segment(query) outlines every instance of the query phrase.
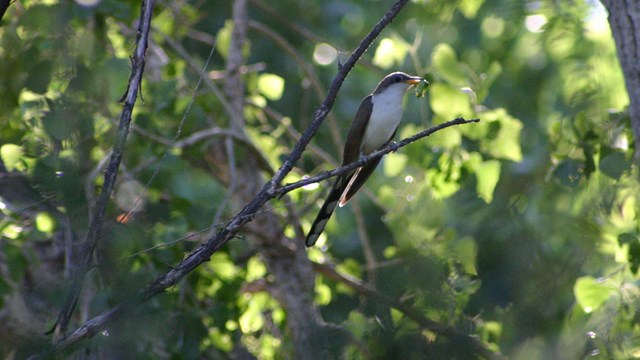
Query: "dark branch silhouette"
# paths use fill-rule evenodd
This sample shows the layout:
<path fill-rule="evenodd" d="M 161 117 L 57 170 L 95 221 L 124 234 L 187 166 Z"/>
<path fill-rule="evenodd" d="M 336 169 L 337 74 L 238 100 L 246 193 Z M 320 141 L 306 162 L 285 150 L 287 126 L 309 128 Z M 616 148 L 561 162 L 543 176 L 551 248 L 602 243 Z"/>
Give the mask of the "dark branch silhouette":
<path fill-rule="evenodd" d="M 10 0 L 0 0 L 0 21 L 1 21 L 12 1 Z"/>
<path fill-rule="evenodd" d="M 124 101 L 117 132 L 116 139 L 110 159 L 104 175 L 103 187 L 95 206 L 95 210 L 87 233 L 82 246 L 78 264 L 73 274 L 69 292 L 57 319 L 57 324 L 54 329 L 56 337 L 65 337 L 69 321 L 75 308 L 99 238 L 103 225 L 107 206 L 112 193 L 123 154 L 129 130 L 133 110 L 140 87 L 144 65 L 153 8 L 156 0 L 145 0 L 142 4 L 136 49 L 131 59 L 132 69 L 128 83 L 126 92 L 120 101 Z"/>

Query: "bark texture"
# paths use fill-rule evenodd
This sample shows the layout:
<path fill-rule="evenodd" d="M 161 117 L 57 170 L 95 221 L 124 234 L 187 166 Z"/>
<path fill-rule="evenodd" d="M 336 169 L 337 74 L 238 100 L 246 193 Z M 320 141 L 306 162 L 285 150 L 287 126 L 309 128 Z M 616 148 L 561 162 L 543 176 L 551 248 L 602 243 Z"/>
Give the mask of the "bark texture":
<path fill-rule="evenodd" d="M 640 0 L 602 0 L 603 5 L 606 7 L 609 15 L 609 22 L 616 45 L 618 56 L 623 72 L 630 101 L 629 107 L 629 111 L 634 138 L 635 148 L 635 161 L 640 163 Z"/>
<path fill-rule="evenodd" d="M 339 331 L 321 320 L 317 306 L 313 302 L 315 275 L 301 241 L 295 241 L 284 236 L 283 221 L 275 212 L 264 212 L 247 226 L 251 241 L 267 266 L 274 279 L 268 286 L 268 290 L 281 304 L 287 313 L 287 326 L 294 344 L 295 358 L 316 359 L 325 359 L 330 357 L 335 345 L 331 334 Z M 207 156 L 215 158 L 213 162 L 226 169 L 218 169 L 228 178 L 228 190 L 232 197 L 231 205 L 234 211 L 240 211 L 243 205 L 249 203 L 264 186 L 263 173 L 261 167 L 261 160 L 246 151 L 245 147 L 226 143 L 222 150 L 223 144 L 212 144 Z M 232 131 L 245 137 L 243 111 L 245 102 L 243 85 L 240 70 L 244 63 L 242 52 L 247 36 L 248 17 L 247 16 L 247 0 L 235 0 L 233 7 L 233 17 L 234 25 L 226 67 L 226 75 L 224 92 L 233 109 L 229 126 Z M 235 158 L 243 159 L 236 163 Z M 226 141 L 234 141 L 229 137 Z"/>

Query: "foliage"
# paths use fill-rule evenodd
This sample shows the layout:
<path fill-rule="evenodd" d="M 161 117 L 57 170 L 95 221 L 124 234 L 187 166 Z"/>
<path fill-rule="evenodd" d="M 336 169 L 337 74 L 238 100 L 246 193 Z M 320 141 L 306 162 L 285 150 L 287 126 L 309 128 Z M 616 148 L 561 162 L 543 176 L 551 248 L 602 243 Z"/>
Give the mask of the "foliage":
<path fill-rule="evenodd" d="M 376 42 L 343 85 L 332 113 L 287 181 L 332 168 L 340 162 L 342 138 L 360 100 L 388 72 L 400 70 L 426 77 L 430 84 L 426 98 L 407 95 L 405 116 L 397 135 L 401 138 L 459 116 L 481 119 L 481 123 L 449 128 L 386 157 L 353 206 L 338 211 L 308 258 L 336 265 L 339 272 L 354 276 L 430 318 L 480 338 L 490 348 L 514 358 L 630 358 L 640 356 L 637 272 L 640 265 L 639 185 L 628 115 L 623 111 L 628 102 L 611 35 L 600 5 L 591 1 L 419 0 L 410 3 Z M 16 180 L 0 190 L 0 303 L 5 325 L 0 326 L 0 354 L 22 358 L 47 341 L 41 334 L 51 326 L 67 290 L 71 248 L 83 237 L 112 144 L 121 107 L 117 101 L 125 90 L 140 3 L 115 0 L 92 3 L 32 0 L 13 3 L 0 28 L 0 153 L 3 164 Z M 202 66 L 215 47 L 206 75 L 221 87 L 233 26 L 230 1 L 178 2 L 157 4 L 141 93 L 106 226 L 76 321 L 80 323 L 135 291 L 181 259 L 245 203 L 227 195 L 233 175 L 209 162 L 211 148 L 225 141 L 220 133 L 183 147 L 168 148 L 183 117 L 182 138 L 212 128 L 227 129 L 231 116 L 209 84 L 196 89 Z M 83 346 L 110 357 L 161 358 L 220 358 L 244 350 L 262 359 L 291 358 L 293 353 L 287 315 L 280 301 L 267 290 L 273 278 L 247 232 L 229 244 L 175 288 L 154 299 Z M 244 113 L 249 146 L 258 149 L 270 167 L 277 168 L 307 125 L 339 63 L 377 21 L 391 2 L 255 1 L 249 3 L 249 16 L 285 40 L 252 26 L 244 51 L 247 64 L 243 78 L 247 100 Z M 340 282 L 317 275 L 314 296 L 324 320 L 341 325 L 353 336 L 340 352 L 346 358 L 465 358 L 466 351 L 441 334 L 423 329 L 400 310 L 386 308 Z M 280 215 L 286 236 L 295 239 L 298 228 L 308 229 L 326 184 L 296 191 L 262 211 Z M 237 163 L 249 155 L 238 150 Z"/>

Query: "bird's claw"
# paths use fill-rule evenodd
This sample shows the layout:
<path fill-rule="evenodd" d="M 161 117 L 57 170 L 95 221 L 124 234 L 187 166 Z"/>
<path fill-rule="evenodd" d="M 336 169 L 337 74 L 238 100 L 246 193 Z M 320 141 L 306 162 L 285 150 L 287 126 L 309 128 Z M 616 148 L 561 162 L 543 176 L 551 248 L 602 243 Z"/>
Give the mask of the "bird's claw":
<path fill-rule="evenodd" d="M 389 144 L 390 149 L 391 147 L 392 152 L 396 152 L 400 147 L 400 146 L 397 142 L 393 141 L 392 140 Z"/>

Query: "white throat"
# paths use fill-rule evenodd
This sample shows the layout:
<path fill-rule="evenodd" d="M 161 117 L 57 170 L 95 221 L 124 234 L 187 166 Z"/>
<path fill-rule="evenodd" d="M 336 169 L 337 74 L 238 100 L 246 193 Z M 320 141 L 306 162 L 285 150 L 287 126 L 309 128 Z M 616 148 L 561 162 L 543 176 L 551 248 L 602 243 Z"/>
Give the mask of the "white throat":
<path fill-rule="evenodd" d="M 372 96 L 372 109 L 371 116 L 363 137 L 361 150 L 364 154 L 368 154 L 376 150 L 389 141 L 397 128 L 402 117 L 403 106 L 402 102 L 404 93 L 410 85 L 402 83 L 392 85 L 383 91 Z"/>

